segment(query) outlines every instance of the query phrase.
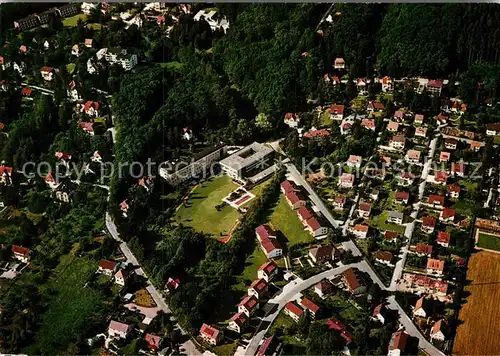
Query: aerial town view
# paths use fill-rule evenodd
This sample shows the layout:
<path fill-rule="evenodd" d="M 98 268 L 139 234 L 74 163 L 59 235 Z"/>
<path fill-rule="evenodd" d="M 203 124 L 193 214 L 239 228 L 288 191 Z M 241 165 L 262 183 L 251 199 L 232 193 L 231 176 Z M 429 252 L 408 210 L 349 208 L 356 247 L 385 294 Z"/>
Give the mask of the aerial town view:
<path fill-rule="evenodd" d="M 1 3 L 0 17 L 0 354 L 43 355 L 233 355 L 237 356 L 292 355 L 500 355 L 500 19 L 498 4 L 308 3 L 156 3 L 102 1 L 90 3 Z"/>

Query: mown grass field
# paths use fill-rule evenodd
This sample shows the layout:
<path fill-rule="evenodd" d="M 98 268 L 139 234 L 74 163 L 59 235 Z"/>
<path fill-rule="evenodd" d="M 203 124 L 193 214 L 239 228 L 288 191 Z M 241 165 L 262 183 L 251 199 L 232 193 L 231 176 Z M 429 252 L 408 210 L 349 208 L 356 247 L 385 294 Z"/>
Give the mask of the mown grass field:
<path fill-rule="evenodd" d="M 387 222 L 388 215 L 388 211 L 384 211 L 379 215 L 370 217 L 370 226 L 371 226 L 380 230 L 381 231 L 396 231 L 401 234 L 404 234 L 405 230 L 405 226 Z"/>
<path fill-rule="evenodd" d="M 487 249 L 491 250 L 500 251 L 500 237 L 483 233 L 479 233 L 477 244 L 478 247 Z"/>
<path fill-rule="evenodd" d="M 87 15 L 82 13 L 83 14 L 78 14 L 74 16 L 66 18 L 65 17 L 62 21 L 64 27 L 75 27 L 77 24 L 79 19 L 81 19 L 84 23 L 87 21 L 88 17 Z"/>
<path fill-rule="evenodd" d="M 498 307 L 500 298 L 500 254 L 484 251 L 480 251 L 472 256 L 469 262 L 467 276 L 467 280 L 472 282 L 465 287 L 465 291 L 470 293 L 465 302 L 459 314 L 459 318 L 462 323 L 458 327 L 454 345 L 453 354 L 462 355 L 491 355 L 498 354 L 500 347 L 500 339 L 497 335 L 500 328 L 500 308 Z"/>
<path fill-rule="evenodd" d="M 235 223 L 239 216 L 238 211 L 231 207 L 226 206 L 218 212 L 215 206 L 222 203 L 222 199 L 239 186 L 234 184 L 230 177 L 223 175 L 213 178 L 212 180 L 206 181 L 196 188 L 187 201 L 185 201 L 174 216 L 173 220 L 177 223 L 181 223 L 185 226 L 189 226 L 198 231 L 206 233 L 216 238 L 227 234 Z"/>
<path fill-rule="evenodd" d="M 54 277 L 45 288 L 52 290 L 47 309 L 41 316 L 41 325 L 36 334 L 36 341 L 32 348 L 35 353 L 55 354 L 66 349 L 69 343 L 73 341 L 78 333 L 82 332 L 90 319 L 107 318 L 101 314 L 105 295 L 101 292 L 89 287 L 83 288 L 89 275 L 97 269 L 97 262 L 83 258 L 75 257 L 71 254 L 64 256 L 56 269 Z"/>
<path fill-rule="evenodd" d="M 288 247 L 301 242 L 309 242 L 313 241 L 313 237 L 304 228 L 297 215 L 296 211 L 291 209 L 291 208 L 286 201 L 284 195 L 280 194 L 279 200 L 270 218 L 270 221 L 274 229 L 282 232 L 287 241 Z"/>

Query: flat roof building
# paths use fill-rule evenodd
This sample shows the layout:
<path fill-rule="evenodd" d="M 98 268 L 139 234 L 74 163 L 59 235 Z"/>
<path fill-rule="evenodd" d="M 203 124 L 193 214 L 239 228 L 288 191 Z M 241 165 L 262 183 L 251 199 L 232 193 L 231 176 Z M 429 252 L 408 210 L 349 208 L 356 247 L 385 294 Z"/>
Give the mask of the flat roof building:
<path fill-rule="evenodd" d="M 221 168 L 226 174 L 234 179 L 245 182 L 248 180 L 255 182 L 263 179 L 274 172 L 274 169 L 269 169 L 275 165 L 273 160 L 274 150 L 269 146 L 256 142 L 254 142 L 220 161 Z M 264 178 L 261 172 L 266 172 L 267 174 Z"/>

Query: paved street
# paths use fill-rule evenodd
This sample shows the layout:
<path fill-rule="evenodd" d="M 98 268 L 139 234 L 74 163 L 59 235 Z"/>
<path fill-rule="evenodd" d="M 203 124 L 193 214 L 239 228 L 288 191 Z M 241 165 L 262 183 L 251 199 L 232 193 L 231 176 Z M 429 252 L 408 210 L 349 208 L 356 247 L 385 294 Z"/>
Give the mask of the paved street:
<path fill-rule="evenodd" d="M 126 258 L 127 262 L 136 267 L 134 271 L 137 275 L 144 276 L 147 280 L 147 290 L 151 295 L 157 306 L 166 313 L 171 314 L 171 311 L 160 292 L 152 284 L 137 260 L 127 245 L 119 236 L 116 226 L 109 213 L 106 211 L 106 226 L 112 237 L 120 243 L 120 248 Z M 181 352 L 191 355 L 202 355 L 196 348 L 194 344 L 191 340 L 187 340 L 184 344 L 180 345 Z M 179 329 L 183 335 L 187 335 L 187 334 L 178 323 L 174 326 Z"/>

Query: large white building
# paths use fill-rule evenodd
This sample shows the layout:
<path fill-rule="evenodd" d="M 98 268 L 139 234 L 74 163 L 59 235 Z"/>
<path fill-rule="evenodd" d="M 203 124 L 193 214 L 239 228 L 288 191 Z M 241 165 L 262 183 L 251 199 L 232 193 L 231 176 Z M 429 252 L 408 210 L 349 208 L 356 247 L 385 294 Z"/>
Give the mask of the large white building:
<path fill-rule="evenodd" d="M 135 67 L 138 63 L 138 59 L 137 54 L 129 54 L 126 49 L 116 48 L 101 48 L 96 54 L 98 60 L 102 60 L 102 59 L 106 60 L 110 64 L 117 64 L 121 66 L 124 70 L 128 71 Z"/>
<path fill-rule="evenodd" d="M 205 150 L 184 161 L 172 162 L 163 162 L 159 170 L 160 176 L 166 180 L 170 185 L 175 186 L 183 182 L 206 172 L 212 164 L 219 161 L 226 153 L 227 149 L 223 143 L 219 145 Z"/>
<path fill-rule="evenodd" d="M 256 142 L 239 150 L 233 154 L 220 161 L 221 170 L 234 179 L 244 182 L 248 179 L 256 182 L 262 175 L 262 180 L 266 174 L 269 175 L 274 172 L 274 165 L 273 161 L 274 151 L 270 146 Z"/>

